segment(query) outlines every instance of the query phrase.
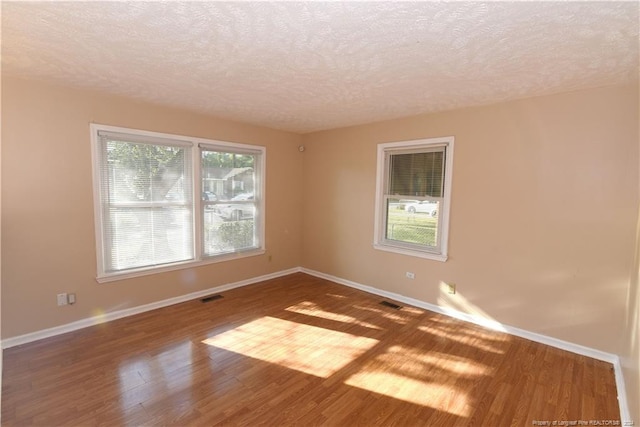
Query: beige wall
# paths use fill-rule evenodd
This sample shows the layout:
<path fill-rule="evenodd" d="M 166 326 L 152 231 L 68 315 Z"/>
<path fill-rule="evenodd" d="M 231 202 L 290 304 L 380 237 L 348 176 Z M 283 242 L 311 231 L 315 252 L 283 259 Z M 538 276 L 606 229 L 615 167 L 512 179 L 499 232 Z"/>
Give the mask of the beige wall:
<path fill-rule="evenodd" d="M 304 171 L 303 266 L 308 268 L 431 303 L 450 306 L 472 313 L 482 313 L 504 324 L 617 354 L 624 348 L 620 331 L 624 326 L 638 207 L 638 99 L 636 86 L 603 88 L 402 119 L 305 135 Z M 373 250 L 376 143 L 455 135 L 455 149 L 448 261 L 444 263 Z M 440 281 L 457 283 L 458 294 L 451 298 L 439 291 Z M 405 271 L 415 272 L 415 280 L 405 278 Z"/>
<path fill-rule="evenodd" d="M 301 262 L 301 178 L 302 158 L 298 148 L 300 135 L 220 120 L 185 112 L 92 93 L 20 80 L 3 78 L 2 103 L 2 230 L 2 335 L 3 339 L 68 323 L 100 313 L 132 307 L 228 283 L 298 266 Z M 96 267 L 89 122 L 267 146 L 266 233 L 267 255 L 103 284 L 95 283 Z M 56 307 L 56 294 L 60 292 L 77 292 L 77 302 L 74 306 Z"/>

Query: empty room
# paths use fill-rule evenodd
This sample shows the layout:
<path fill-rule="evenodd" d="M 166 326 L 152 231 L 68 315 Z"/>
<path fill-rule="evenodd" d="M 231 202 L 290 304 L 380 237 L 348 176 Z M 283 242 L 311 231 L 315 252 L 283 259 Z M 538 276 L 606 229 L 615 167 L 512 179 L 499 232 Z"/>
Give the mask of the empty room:
<path fill-rule="evenodd" d="M 640 421 L 640 219 L 639 2 L 586 2 L 180 2 L 105 1 L 43 2 L 1 1 L 0 341 L 1 423 L 7 426 L 225 425 L 424 426 L 638 425 Z"/>

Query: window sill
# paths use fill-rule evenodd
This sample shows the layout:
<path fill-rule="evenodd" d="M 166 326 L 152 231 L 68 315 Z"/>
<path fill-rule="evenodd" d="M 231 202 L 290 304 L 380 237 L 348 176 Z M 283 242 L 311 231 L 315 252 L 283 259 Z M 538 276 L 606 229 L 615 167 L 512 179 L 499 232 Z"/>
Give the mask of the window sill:
<path fill-rule="evenodd" d="M 377 243 L 373 245 L 375 249 L 394 253 L 416 257 L 438 261 L 443 262 L 447 262 L 448 256 L 444 254 L 433 253 L 413 250 L 394 246 L 379 244 Z"/>
<path fill-rule="evenodd" d="M 150 275 L 196 267 L 255 256 L 263 255 L 266 252 L 264 248 L 260 248 L 245 251 L 226 254 L 210 257 L 196 261 L 188 261 L 176 263 L 160 267 L 153 267 L 134 270 L 129 270 L 125 272 L 100 275 L 97 276 L 96 281 L 99 283 L 105 283 Z"/>

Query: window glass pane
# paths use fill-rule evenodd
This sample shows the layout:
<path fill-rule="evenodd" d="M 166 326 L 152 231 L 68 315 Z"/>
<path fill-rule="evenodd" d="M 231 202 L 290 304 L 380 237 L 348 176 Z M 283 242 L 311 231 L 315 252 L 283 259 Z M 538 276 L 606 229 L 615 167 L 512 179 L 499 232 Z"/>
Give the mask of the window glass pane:
<path fill-rule="evenodd" d="M 258 243 L 256 237 L 256 223 L 254 218 L 255 206 L 246 204 L 248 205 L 225 207 L 223 211 L 205 210 L 204 215 L 204 255 L 209 256 L 234 252 L 252 248 L 258 247 Z"/>
<path fill-rule="evenodd" d="M 206 195 L 206 199 L 224 200 L 249 199 L 253 197 L 255 182 L 255 168 L 257 155 L 247 154 L 240 154 L 231 152 L 202 150 L 202 193 Z"/>
<path fill-rule="evenodd" d="M 255 192 L 257 187 L 256 168 L 259 158 L 257 154 L 236 153 L 223 151 L 202 150 L 202 175 L 203 211 L 203 251 L 205 256 L 209 256 L 240 251 L 259 247 L 257 224 L 256 218 L 257 208 L 257 200 Z"/>
<path fill-rule="evenodd" d="M 433 247 L 437 247 L 438 213 L 440 202 L 421 201 L 408 199 L 395 199 L 389 198 L 387 201 L 387 223 L 385 236 L 387 240 L 392 240 L 400 242 L 418 244 Z"/>
<path fill-rule="evenodd" d="M 391 154 L 389 163 L 390 173 L 389 190 L 388 194 L 395 195 L 407 195 L 424 197 L 428 196 L 433 197 L 442 197 L 443 192 L 444 172 L 444 151 L 429 152 L 402 154 Z"/>
<path fill-rule="evenodd" d="M 108 189 L 109 201 L 113 203 L 121 202 L 140 201 L 152 202 L 163 201 L 174 201 L 187 202 L 191 200 L 190 179 L 190 170 L 185 174 L 189 168 L 189 158 L 185 159 L 186 148 L 134 143 L 107 140 L 106 145 L 107 160 L 105 165 L 108 169 L 109 188 Z"/>

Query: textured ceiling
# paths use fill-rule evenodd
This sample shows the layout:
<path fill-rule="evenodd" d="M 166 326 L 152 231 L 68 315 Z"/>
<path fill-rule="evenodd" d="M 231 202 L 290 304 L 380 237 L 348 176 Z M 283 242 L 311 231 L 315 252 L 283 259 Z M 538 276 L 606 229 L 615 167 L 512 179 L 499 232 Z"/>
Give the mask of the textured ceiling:
<path fill-rule="evenodd" d="M 302 133 L 524 97 L 627 82 L 638 78 L 638 2 L 319 2 L 2 2 L 2 72 L 7 75 L 45 80 L 193 110 L 223 118 Z"/>

